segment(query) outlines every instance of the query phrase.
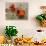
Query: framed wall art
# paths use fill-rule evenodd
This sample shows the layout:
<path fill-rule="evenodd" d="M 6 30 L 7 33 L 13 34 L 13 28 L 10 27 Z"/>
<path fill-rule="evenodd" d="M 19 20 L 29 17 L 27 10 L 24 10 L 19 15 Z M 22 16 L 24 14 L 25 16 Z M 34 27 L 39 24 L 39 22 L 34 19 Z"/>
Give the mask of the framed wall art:
<path fill-rule="evenodd" d="M 8 2 L 7 1 L 5 10 L 6 14 L 6 20 L 23 20 L 21 19 L 26 20 L 28 19 L 28 3 L 21 2 L 17 2 L 11 3 L 12 2 Z"/>

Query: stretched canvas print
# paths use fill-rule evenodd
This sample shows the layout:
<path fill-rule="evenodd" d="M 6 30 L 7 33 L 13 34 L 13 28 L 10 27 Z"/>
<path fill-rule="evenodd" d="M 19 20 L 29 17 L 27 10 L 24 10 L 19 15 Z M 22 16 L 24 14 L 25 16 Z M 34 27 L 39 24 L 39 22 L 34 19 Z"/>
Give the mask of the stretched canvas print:
<path fill-rule="evenodd" d="M 20 19 L 24 19 L 22 20 L 28 19 L 28 3 L 24 3 L 23 1 L 23 3 L 19 2 L 11 3 L 12 2 L 7 2 L 6 5 L 6 10 L 5 8 L 6 16 L 6 20 L 13 20 L 16 19 L 14 20 Z"/>

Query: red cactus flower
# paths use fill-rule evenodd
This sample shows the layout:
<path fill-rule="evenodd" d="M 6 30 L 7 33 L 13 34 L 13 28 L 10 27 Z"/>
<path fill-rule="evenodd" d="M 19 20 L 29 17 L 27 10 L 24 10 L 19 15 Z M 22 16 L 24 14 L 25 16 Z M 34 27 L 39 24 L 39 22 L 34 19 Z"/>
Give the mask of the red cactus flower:
<path fill-rule="evenodd" d="M 15 12 L 16 10 L 15 5 L 13 3 L 9 8 L 11 12 Z"/>
<path fill-rule="evenodd" d="M 17 11 L 17 15 L 20 16 L 25 16 L 25 10 L 21 9 L 18 9 Z"/>

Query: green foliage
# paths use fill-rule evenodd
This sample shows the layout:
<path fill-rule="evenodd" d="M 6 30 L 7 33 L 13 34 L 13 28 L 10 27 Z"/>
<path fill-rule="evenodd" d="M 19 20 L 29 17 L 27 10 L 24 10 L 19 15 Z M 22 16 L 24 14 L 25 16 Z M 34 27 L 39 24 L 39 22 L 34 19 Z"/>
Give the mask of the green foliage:
<path fill-rule="evenodd" d="M 46 14 L 45 16 L 45 21 L 46 19 Z"/>
<path fill-rule="evenodd" d="M 5 28 L 6 32 L 5 31 L 6 36 L 10 37 L 9 38 L 13 36 L 16 36 L 18 32 L 15 26 L 6 26 L 6 30 Z"/>
<path fill-rule="evenodd" d="M 43 17 L 41 16 L 37 16 L 36 19 L 39 19 L 37 20 L 42 21 L 43 19 Z"/>
<path fill-rule="evenodd" d="M 40 21 L 44 21 L 42 20 L 46 19 L 46 15 L 45 14 L 41 14 L 41 15 L 36 16 L 36 19 Z"/>

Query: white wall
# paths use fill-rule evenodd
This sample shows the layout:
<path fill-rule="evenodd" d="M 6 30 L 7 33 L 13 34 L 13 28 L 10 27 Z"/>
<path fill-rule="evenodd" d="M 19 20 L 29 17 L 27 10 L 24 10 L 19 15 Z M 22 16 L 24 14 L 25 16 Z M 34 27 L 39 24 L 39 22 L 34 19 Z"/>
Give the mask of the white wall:
<path fill-rule="evenodd" d="M 36 29 L 41 29 L 46 30 L 46 28 L 44 28 L 40 27 L 36 21 L 35 16 L 41 13 L 40 6 L 45 5 L 46 5 L 46 0 L 0 0 L 0 33 L 2 34 L 3 33 L 4 35 L 4 30 L 6 25 L 15 25 L 17 27 L 18 31 L 19 31 L 18 36 L 21 36 L 23 34 L 25 36 L 31 36 L 31 34 L 36 34 L 36 32 L 38 35 L 36 36 L 39 36 L 39 34 L 40 34 L 42 33 L 38 33 L 36 31 Z M 29 8 L 28 12 L 29 10 L 28 14 L 29 12 L 28 16 L 28 20 L 6 20 L 5 17 L 5 8 L 6 2 L 24 2 L 24 1 L 29 3 Z M 40 36 L 40 37 L 41 37 L 42 36 Z"/>

